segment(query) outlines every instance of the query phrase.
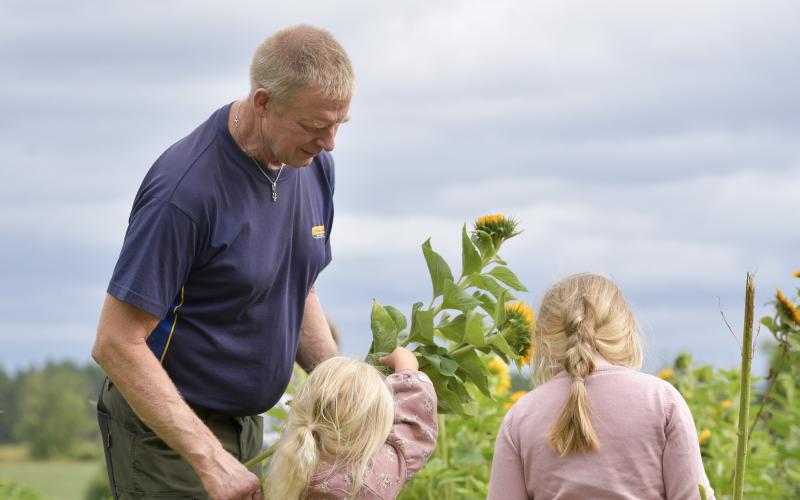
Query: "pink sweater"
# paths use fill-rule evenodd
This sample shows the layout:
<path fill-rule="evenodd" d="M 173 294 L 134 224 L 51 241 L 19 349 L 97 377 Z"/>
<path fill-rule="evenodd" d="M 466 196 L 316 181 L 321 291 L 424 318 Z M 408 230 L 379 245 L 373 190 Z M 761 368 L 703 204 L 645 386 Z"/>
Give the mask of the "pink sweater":
<path fill-rule="evenodd" d="M 599 451 L 584 454 L 576 453 L 561 457 L 550 449 L 547 434 L 562 410 L 570 389 L 571 379 L 563 371 L 519 400 L 507 414 L 497 437 L 488 499 L 495 500 L 544 499 L 700 499 L 697 483 L 704 484 L 709 499 L 714 498 L 702 465 L 697 434 L 690 410 L 676 389 L 659 378 L 620 366 L 604 365 L 599 367 L 586 380 L 592 420 L 599 442 Z"/>
<path fill-rule="evenodd" d="M 431 381 L 424 373 L 411 370 L 403 370 L 388 376 L 387 381 L 394 394 L 395 410 L 394 423 L 386 442 L 372 458 L 365 472 L 361 487 L 355 499 L 394 499 L 408 480 L 425 465 L 436 445 L 438 428 L 437 421 L 437 398 Z M 339 469 L 326 469 L 315 473 L 312 477 L 307 493 L 307 499 L 347 499 L 352 491 L 352 477 L 346 472 Z"/>

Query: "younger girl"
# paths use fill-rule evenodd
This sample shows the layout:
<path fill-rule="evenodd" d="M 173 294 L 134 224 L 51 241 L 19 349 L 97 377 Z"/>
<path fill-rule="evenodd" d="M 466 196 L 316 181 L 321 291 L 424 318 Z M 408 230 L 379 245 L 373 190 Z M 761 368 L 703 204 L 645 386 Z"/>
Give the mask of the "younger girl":
<path fill-rule="evenodd" d="M 609 279 L 593 274 L 578 274 L 566 278 L 552 286 L 543 297 L 534 334 L 536 349 L 534 372 L 538 386 L 514 405 L 505 418 L 496 441 L 489 498 L 506 500 L 527 499 L 590 499 L 700 499 L 698 484 L 703 485 L 709 498 L 714 498 L 701 462 L 698 438 L 690 410 L 677 390 L 659 378 L 638 372 L 642 361 L 637 322 L 617 287 Z"/>
<path fill-rule="evenodd" d="M 375 368 L 359 360 L 342 357 L 331 358 L 316 367 L 290 404 L 290 414 L 270 464 L 265 483 L 267 498 L 276 500 L 361 498 L 380 499 L 394 499 L 403 486 L 427 461 L 435 447 L 437 434 L 437 399 L 431 380 L 420 371 L 415 355 L 401 346 L 379 361 L 395 370 L 385 379 Z"/>

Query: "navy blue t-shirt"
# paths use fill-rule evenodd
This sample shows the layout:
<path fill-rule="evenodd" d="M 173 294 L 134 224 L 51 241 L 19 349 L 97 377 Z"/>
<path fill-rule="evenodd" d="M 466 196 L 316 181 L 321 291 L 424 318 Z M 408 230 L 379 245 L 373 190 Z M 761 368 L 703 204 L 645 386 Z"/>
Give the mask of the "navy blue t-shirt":
<path fill-rule="evenodd" d="M 146 341 L 187 402 L 221 413 L 238 416 L 259 414 L 274 405 L 286 389 L 296 355 L 305 300 L 319 273 L 331 260 L 329 239 L 333 216 L 334 167 L 332 157 L 323 150 L 307 168 L 284 167 L 278 181 L 278 201 L 272 202 L 270 184 L 232 138 L 227 126 L 230 105 L 224 106 L 186 137 L 169 148 L 149 170 L 135 199 L 123 247 L 107 292 L 162 319 Z"/>

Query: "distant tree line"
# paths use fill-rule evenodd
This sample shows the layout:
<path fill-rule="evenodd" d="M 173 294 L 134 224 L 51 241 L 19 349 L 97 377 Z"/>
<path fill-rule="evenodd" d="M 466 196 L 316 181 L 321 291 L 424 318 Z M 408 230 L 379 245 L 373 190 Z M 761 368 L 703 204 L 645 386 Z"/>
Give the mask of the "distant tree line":
<path fill-rule="evenodd" d="M 82 366 L 70 361 L 49 362 L 43 367 L 25 369 L 9 375 L 0 367 L 0 444 L 26 444 L 31 458 L 43 459 L 59 456 L 74 456 L 79 452 L 80 444 L 89 442 L 99 444 L 100 440 L 95 418 L 95 406 L 98 392 L 104 377 L 103 371 L 92 362 Z"/>

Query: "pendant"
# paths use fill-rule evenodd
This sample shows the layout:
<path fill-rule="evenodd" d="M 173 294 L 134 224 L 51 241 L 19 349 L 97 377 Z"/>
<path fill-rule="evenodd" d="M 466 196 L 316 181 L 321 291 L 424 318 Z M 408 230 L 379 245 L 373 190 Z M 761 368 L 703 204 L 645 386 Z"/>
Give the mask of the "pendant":
<path fill-rule="evenodd" d="M 277 189 L 276 182 L 272 182 L 271 184 L 272 192 L 272 201 L 275 202 L 277 201 Z"/>

